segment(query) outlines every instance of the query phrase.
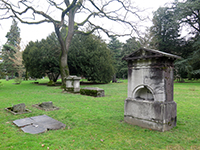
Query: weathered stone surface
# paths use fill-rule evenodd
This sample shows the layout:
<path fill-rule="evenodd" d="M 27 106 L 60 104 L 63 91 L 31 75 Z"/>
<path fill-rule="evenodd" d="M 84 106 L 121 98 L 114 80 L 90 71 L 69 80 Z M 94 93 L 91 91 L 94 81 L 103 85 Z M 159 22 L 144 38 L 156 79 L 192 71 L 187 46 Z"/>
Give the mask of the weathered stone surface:
<path fill-rule="evenodd" d="M 145 101 L 140 101 L 129 98 L 128 97 L 125 101 L 125 107 L 124 118 L 125 122 L 127 122 L 131 124 L 136 125 L 154 130 L 165 131 L 169 130 L 175 126 L 176 126 L 176 118 L 177 106 L 175 102 L 174 101 L 170 102 L 165 102 Z"/>
<path fill-rule="evenodd" d="M 80 94 L 85 95 L 97 97 L 104 97 L 105 95 L 105 94 L 104 90 L 97 87 L 84 87 L 86 88 L 82 88 L 80 91 Z"/>
<path fill-rule="evenodd" d="M 53 106 L 53 102 L 49 101 L 50 102 L 44 102 L 37 104 L 32 105 L 32 107 L 35 107 L 42 110 L 48 111 L 59 110 L 59 109 L 60 108 Z"/>
<path fill-rule="evenodd" d="M 81 77 L 73 76 L 69 76 L 68 78 L 67 76 L 66 83 L 66 90 L 69 92 L 75 92 L 75 93 L 80 91 L 80 83 Z"/>
<path fill-rule="evenodd" d="M 55 130 L 63 128 L 65 128 L 66 125 L 61 122 L 58 121 L 46 115 L 40 115 L 42 116 L 37 116 L 28 118 L 20 119 L 13 121 L 13 123 L 17 125 L 19 128 L 20 126 L 22 130 L 27 133 L 36 134 L 45 132 L 49 130 Z"/>
<path fill-rule="evenodd" d="M 26 118 L 22 119 L 19 119 L 12 122 L 17 125 L 19 127 L 21 127 L 29 125 L 33 123 L 35 123 L 33 122 L 35 121 L 30 118 Z"/>
<path fill-rule="evenodd" d="M 45 109 L 53 108 L 53 104 L 52 101 L 48 101 L 50 102 L 43 102 L 40 104 L 38 105 L 41 107 Z"/>
<path fill-rule="evenodd" d="M 176 104 L 173 100 L 173 63 L 175 59 L 180 58 L 178 56 L 162 52 L 156 50 L 141 48 L 140 49 L 123 58 L 124 60 L 128 61 L 128 97 L 125 101 L 124 114 L 124 120 L 131 124 L 136 125 L 147 128 L 161 131 L 165 131 L 169 130 L 175 126 L 176 126 L 176 114 L 177 110 L 176 108 Z"/>
<path fill-rule="evenodd" d="M 25 104 L 23 103 L 19 104 L 17 104 L 12 107 L 12 111 L 17 112 L 15 113 L 20 113 L 25 112 L 26 108 L 25 109 Z"/>
<path fill-rule="evenodd" d="M 40 126 L 36 124 L 32 124 L 21 128 L 23 132 L 24 131 L 25 133 L 36 134 L 43 133 L 47 131 L 47 129 L 42 126 Z"/>

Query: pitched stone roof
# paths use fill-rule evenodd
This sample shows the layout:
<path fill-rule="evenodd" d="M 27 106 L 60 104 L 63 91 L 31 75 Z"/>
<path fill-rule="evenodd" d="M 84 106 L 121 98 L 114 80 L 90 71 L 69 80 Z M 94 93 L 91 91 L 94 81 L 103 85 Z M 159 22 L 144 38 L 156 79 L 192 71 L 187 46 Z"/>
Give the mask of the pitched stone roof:
<path fill-rule="evenodd" d="M 171 54 L 157 50 L 144 48 L 141 48 L 128 55 L 122 58 L 122 60 L 126 60 L 126 61 L 130 60 L 143 59 L 154 58 L 163 57 L 167 57 L 167 58 L 175 60 L 176 59 L 180 59 L 182 58 L 176 55 Z"/>

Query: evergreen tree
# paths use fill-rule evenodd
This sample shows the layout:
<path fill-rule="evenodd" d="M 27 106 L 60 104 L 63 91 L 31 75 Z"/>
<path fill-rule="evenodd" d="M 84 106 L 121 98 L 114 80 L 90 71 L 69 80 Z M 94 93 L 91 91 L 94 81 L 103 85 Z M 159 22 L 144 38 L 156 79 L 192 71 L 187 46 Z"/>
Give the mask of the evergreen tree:
<path fill-rule="evenodd" d="M 188 31 L 188 35 L 192 35 L 192 37 L 187 39 L 187 41 L 186 41 L 180 45 L 181 55 L 184 59 L 176 62 L 176 69 L 179 75 L 183 78 L 188 77 L 189 79 L 196 78 L 200 78 L 200 63 L 199 59 L 200 55 L 200 10 L 200 4 L 199 0 L 187 0 L 183 2 L 175 2 L 173 7 L 175 14 L 176 19 L 178 20 L 181 26 L 185 26 L 190 27 L 186 30 Z"/>
<path fill-rule="evenodd" d="M 111 82 L 117 82 L 117 79 L 115 78 L 119 78 L 118 74 L 119 68 L 121 62 L 121 58 L 122 44 L 116 37 L 111 37 L 111 41 L 108 43 L 108 47 L 111 51 L 113 56 L 114 61 L 115 73 L 113 77 L 113 81 Z"/>
<path fill-rule="evenodd" d="M 123 56 L 124 58 L 125 56 L 130 54 L 136 50 L 137 50 L 141 47 L 141 43 L 139 41 L 138 42 L 134 36 L 133 38 L 131 38 L 125 41 L 127 42 L 123 45 L 121 56 L 121 60 L 122 60 Z M 128 76 L 128 69 L 127 62 L 125 61 L 120 61 L 122 62 L 120 64 L 118 73 L 120 77 L 125 78 L 129 77 Z"/>
<path fill-rule="evenodd" d="M 68 58 L 70 73 L 73 75 L 77 75 L 82 76 L 91 81 L 105 83 L 109 83 L 114 73 L 113 60 L 111 53 L 111 51 L 107 48 L 107 44 L 98 37 L 94 35 L 79 35 L 75 34 L 73 39 L 69 50 L 69 60 Z"/>
<path fill-rule="evenodd" d="M 18 26 L 17 27 L 17 23 L 13 18 L 13 21 L 10 30 L 7 34 L 6 37 L 7 37 L 7 41 L 5 45 L 3 45 L 2 54 L 3 62 L 3 66 L 4 70 L 8 76 L 10 74 L 13 76 L 17 72 L 19 72 L 19 64 L 21 67 L 22 64 L 22 62 L 18 62 L 16 65 L 16 56 L 20 57 L 19 56 L 20 44 L 21 39 L 20 36 L 20 30 Z M 20 66 L 20 70 L 21 68 Z"/>
<path fill-rule="evenodd" d="M 12 24 L 10 30 L 6 35 L 7 40 L 7 44 L 12 46 L 16 48 L 19 47 L 21 39 L 20 36 L 20 28 L 19 28 L 17 23 L 15 19 L 13 19 Z"/>
<path fill-rule="evenodd" d="M 159 50 L 170 53 L 174 53 L 177 51 L 177 47 L 179 43 L 179 36 L 180 38 L 179 31 L 180 25 L 178 21 L 179 20 L 174 19 L 175 12 L 174 11 L 174 10 L 167 7 L 160 7 L 153 15 L 153 25 L 150 29 L 151 34 L 152 38 L 151 42 L 151 46 Z"/>
<path fill-rule="evenodd" d="M 29 74 L 32 77 L 36 78 L 40 78 L 46 75 L 47 74 L 49 78 L 50 81 L 56 82 L 60 74 L 59 61 L 60 52 L 61 52 L 60 46 L 57 38 L 54 32 L 47 37 L 47 38 L 40 41 L 32 42 L 33 41 L 29 42 L 29 43 L 23 52 L 23 63 L 25 66 L 26 70 Z"/>

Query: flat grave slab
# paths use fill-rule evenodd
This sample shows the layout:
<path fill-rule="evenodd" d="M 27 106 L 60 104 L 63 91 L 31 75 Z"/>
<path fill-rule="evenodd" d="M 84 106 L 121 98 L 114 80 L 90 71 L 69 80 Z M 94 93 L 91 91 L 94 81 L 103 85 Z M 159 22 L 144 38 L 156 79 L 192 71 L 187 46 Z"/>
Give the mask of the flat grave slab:
<path fill-rule="evenodd" d="M 13 121 L 14 124 L 21 128 L 24 132 L 28 133 L 33 134 L 43 133 L 49 130 L 57 130 L 63 128 L 65 128 L 66 125 L 61 122 L 58 121 L 46 115 L 40 115 L 42 116 L 37 116 L 28 118 L 20 119 Z"/>
<path fill-rule="evenodd" d="M 105 95 L 104 90 L 97 87 L 87 87 L 83 88 L 80 90 L 80 94 L 85 95 L 97 97 L 104 97 Z"/>
<path fill-rule="evenodd" d="M 21 127 L 33 124 L 34 122 L 35 121 L 30 118 L 25 118 L 23 119 L 19 119 L 12 122 L 19 127 Z"/>

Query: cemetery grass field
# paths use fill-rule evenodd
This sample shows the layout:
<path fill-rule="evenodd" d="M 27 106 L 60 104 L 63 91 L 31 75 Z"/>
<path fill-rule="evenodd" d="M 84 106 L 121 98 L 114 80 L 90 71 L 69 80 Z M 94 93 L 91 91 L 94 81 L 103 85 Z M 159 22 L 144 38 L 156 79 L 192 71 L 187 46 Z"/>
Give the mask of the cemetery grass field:
<path fill-rule="evenodd" d="M 92 85 L 81 85 L 81 87 L 98 87 L 105 90 L 105 97 L 96 98 L 77 94 L 63 93 L 59 86 L 54 86 L 50 87 L 45 85 L 41 85 L 33 84 L 34 81 L 24 81 L 19 85 L 14 85 L 14 80 L 7 81 L 3 80 L 0 80 L 3 84 L 0 88 L 0 150 L 43 150 L 47 149 L 54 150 L 80 150 L 101 149 L 110 150 L 151 149 L 160 149 L 177 150 L 184 149 L 200 149 L 200 82 L 184 83 L 174 83 L 174 100 L 177 104 L 177 126 L 168 132 L 160 132 L 142 128 L 137 126 L 133 126 L 128 124 L 123 121 L 124 107 L 124 101 L 127 97 L 127 80 L 120 80 L 124 83 L 116 83 Z M 17 119 L 41 115 L 45 114 L 65 124 L 67 128 L 58 130 L 51 130 L 45 133 L 33 135 L 31 134 L 25 133 L 15 125 L 12 122 Z M 4 109 L 20 103 L 25 103 L 27 109 L 31 110 L 33 112 L 25 114 L 13 115 Z M 60 108 L 59 110 L 51 111 L 43 111 L 31 106 L 46 101 L 52 101 L 55 106 Z M 47 78 L 42 80 L 36 80 L 40 83 L 44 83 L 48 82 Z"/>

